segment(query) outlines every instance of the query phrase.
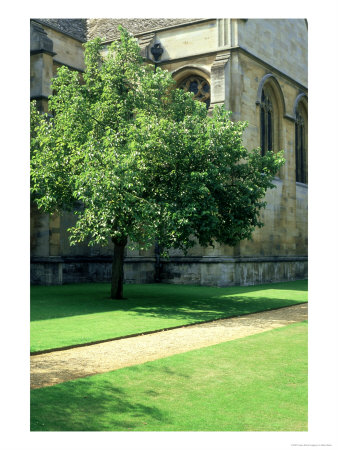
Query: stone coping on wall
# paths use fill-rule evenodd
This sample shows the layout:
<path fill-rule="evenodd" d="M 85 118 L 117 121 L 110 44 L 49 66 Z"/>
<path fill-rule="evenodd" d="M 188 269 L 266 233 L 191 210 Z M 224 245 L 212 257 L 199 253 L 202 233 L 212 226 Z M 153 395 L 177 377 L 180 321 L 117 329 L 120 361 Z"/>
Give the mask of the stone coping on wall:
<path fill-rule="evenodd" d="M 169 258 L 161 258 L 160 262 L 165 264 L 176 263 L 247 263 L 257 262 L 261 263 L 266 262 L 284 262 L 307 261 L 309 257 L 305 256 L 264 256 L 250 257 L 240 256 L 236 257 L 216 256 L 173 256 Z M 31 257 L 31 264 L 52 263 L 83 263 L 87 262 L 91 263 L 96 262 L 109 263 L 113 260 L 111 256 L 52 256 L 38 257 Z M 127 263 L 135 263 L 156 262 L 156 257 L 140 256 L 136 256 L 134 257 L 125 257 L 124 262 Z"/>
<path fill-rule="evenodd" d="M 172 257 L 169 259 L 161 259 L 161 263 L 242 263 L 249 262 L 247 263 L 258 262 L 284 262 L 303 261 L 307 261 L 307 256 L 268 256 L 250 257 L 240 256 L 236 257 L 216 256 L 204 256 L 200 257 Z"/>
<path fill-rule="evenodd" d="M 97 263 L 112 263 L 112 256 L 40 256 L 31 257 L 31 264 L 52 263 Z M 149 262 L 155 262 L 156 258 L 154 257 L 144 257 L 137 256 L 133 257 L 125 257 L 123 262 L 142 262 L 140 263 Z"/>

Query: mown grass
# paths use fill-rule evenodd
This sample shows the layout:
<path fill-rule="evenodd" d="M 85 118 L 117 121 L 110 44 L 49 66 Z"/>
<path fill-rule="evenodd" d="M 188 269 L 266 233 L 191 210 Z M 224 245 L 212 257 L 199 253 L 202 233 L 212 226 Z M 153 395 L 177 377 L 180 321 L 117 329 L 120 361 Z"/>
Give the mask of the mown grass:
<path fill-rule="evenodd" d="M 142 285 L 125 285 L 126 300 L 112 300 L 108 298 L 109 284 L 80 284 L 57 286 L 32 286 L 31 291 L 31 352 L 80 344 L 189 324 L 261 311 L 295 304 L 307 301 L 307 281 L 295 281 L 294 282 L 278 283 L 256 286 L 223 288 L 158 284 Z"/>
<path fill-rule="evenodd" d="M 248 337 L 126 368 L 31 391 L 31 431 L 38 431 L 307 431 L 307 323 L 303 322 Z"/>

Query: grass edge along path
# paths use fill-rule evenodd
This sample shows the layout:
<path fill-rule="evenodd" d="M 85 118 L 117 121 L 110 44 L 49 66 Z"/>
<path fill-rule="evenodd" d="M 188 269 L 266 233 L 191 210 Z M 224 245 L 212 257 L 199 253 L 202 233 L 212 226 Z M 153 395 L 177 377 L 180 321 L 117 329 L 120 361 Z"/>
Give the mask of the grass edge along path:
<path fill-rule="evenodd" d="M 230 316 L 222 318 L 200 322 L 192 323 L 185 325 L 180 325 L 172 327 L 149 331 L 144 332 L 140 332 L 132 335 L 128 335 L 97 341 L 86 342 L 82 344 L 76 344 L 63 347 L 59 347 L 43 350 L 32 352 L 30 352 L 30 356 L 36 356 L 59 351 L 75 349 L 77 348 L 90 346 L 98 344 L 120 340 L 128 339 L 129 338 L 142 336 L 159 333 L 165 331 L 175 330 L 175 329 L 192 327 L 197 325 L 201 325 L 209 323 L 212 323 L 226 319 L 229 319 L 251 315 L 258 314 L 265 311 L 274 311 L 279 310 L 290 307 L 290 304 L 282 307 L 267 309 L 269 310 L 260 311 L 238 315 Z M 305 304 L 308 302 L 300 302 L 291 306 Z"/>
<path fill-rule="evenodd" d="M 31 354 L 35 354 L 118 339 L 135 335 L 144 334 L 232 317 L 299 304 L 307 301 L 307 281 L 297 281 L 256 286 L 222 288 L 178 285 L 126 285 L 128 300 L 117 301 L 109 300 L 106 295 L 107 284 L 70 285 L 47 287 L 32 287 L 31 312 Z"/>
<path fill-rule="evenodd" d="M 176 355 L 150 362 L 31 391 L 31 431 L 307 431 L 307 322 L 302 322 L 247 337 Z"/>

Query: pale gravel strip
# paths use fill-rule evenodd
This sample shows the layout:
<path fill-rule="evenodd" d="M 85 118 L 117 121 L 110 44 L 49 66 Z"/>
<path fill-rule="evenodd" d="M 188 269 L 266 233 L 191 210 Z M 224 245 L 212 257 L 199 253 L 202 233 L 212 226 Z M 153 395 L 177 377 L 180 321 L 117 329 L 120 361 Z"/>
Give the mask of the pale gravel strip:
<path fill-rule="evenodd" d="M 276 328 L 282 327 L 289 324 L 306 320 L 308 311 L 307 303 L 275 310 L 252 314 L 230 319 L 223 319 L 212 322 L 145 335 L 92 345 L 87 347 L 82 347 L 39 355 L 31 356 L 31 389 L 53 385 L 78 378 L 110 371 L 129 366 L 135 365 L 180 353 L 259 333 Z"/>

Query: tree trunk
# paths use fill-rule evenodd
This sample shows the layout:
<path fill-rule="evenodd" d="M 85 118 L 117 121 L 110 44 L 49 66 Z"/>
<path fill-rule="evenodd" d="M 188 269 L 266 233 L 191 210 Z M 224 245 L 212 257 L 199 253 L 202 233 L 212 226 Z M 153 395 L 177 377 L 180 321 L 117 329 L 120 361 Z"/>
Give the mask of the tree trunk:
<path fill-rule="evenodd" d="M 112 266 L 111 292 L 111 299 L 123 299 L 123 282 L 124 274 L 123 270 L 124 258 L 124 252 L 127 242 L 127 237 L 118 241 L 114 241 L 114 252 Z"/>

